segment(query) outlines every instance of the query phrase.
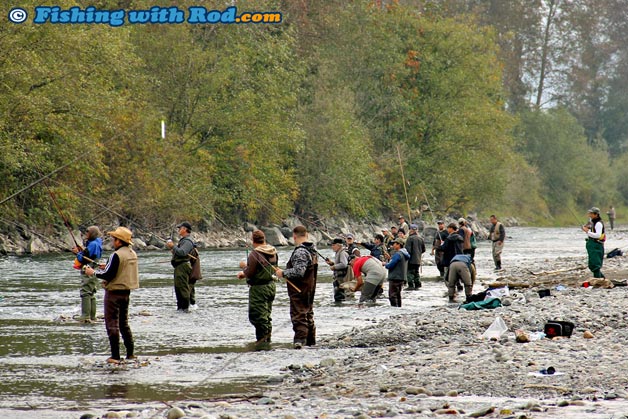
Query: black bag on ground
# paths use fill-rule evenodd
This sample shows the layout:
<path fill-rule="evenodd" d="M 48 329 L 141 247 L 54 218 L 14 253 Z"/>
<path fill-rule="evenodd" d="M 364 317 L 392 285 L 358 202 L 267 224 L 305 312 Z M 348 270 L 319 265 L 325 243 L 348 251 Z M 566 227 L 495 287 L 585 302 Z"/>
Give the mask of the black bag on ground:
<path fill-rule="evenodd" d="M 471 295 L 466 301 L 465 299 L 465 303 L 474 302 L 480 302 L 485 300 L 487 292 L 485 291 Z"/>
<path fill-rule="evenodd" d="M 566 321 L 550 321 L 545 324 L 544 331 L 546 337 L 550 339 L 559 336 L 571 337 L 574 328 L 574 324 L 570 322 Z"/>
<path fill-rule="evenodd" d="M 615 248 L 607 254 L 607 258 L 612 258 L 618 256 L 623 256 L 623 253 L 621 249 L 617 248 Z"/>
<path fill-rule="evenodd" d="M 200 259 L 199 252 L 195 246 L 192 251 L 188 254 L 192 257 L 190 257 L 190 263 L 192 267 L 192 271 L 190 275 L 190 282 L 194 283 L 197 281 L 202 279 Z"/>

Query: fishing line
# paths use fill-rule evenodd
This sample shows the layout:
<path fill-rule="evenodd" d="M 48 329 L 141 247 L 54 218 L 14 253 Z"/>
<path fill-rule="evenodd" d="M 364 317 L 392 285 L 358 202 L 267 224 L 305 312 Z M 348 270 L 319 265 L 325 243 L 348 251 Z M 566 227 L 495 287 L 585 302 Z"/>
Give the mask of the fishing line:
<path fill-rule="evenodd" d="M 2 222 L 8 225 L 13 225 L 29 233 L 38 237 L 49 244 L 54 246 L 60 249 L 64 252 L 67 252 L 67 247 L 61 245 L 51 240 L 45 236 L 34 231 L 30 230 L 25 226 L 17 222 L 11 220 L 7 220 L 3 218 L 0 218 L 0 222 Z M 55 253 L 63 253 L 58 251 Z"/>
<path fill-rule="evenodd" d="M 133 225 L 140 230 L 153 235 L 163 241 L 167 240 L 161 237 L 142 225 L 138 222 L 131 219 L 121 214 L 99 202 L 77 191 L 64 183 L 57 180 L 52 181 L 66 188 L 71 192 L 76 195 L 96 205 L 105 211 L 102 212 L 109 212 L 126 221 L 131 225 Z"/>
<path fill-rule="evenodd" d="M 23 192 L 31 188 L 49 178 L 53 175 L 64 169 L 74 163 L 82 157 L 82 155 L 80 155 L 68 163 L 56 169 L 44 176 L 31 183 L 25 187 L 17 191 L 4 199 L 0 201 L 0 205 L 4 203 L 18 195 Z"/>
<path fill-rule="evenodd" d="M 62 218 L 67 229 L 70 235 L 73 240 L 75 245 L 79 250 L 83 250 L 82 245 L 78 243 L 73 233 L 72 229 L 68 220 L 62 211 L 58 204 L 54 195 L 48 186 L 47 182 L 44 182 L 44 185 L 52 200 L 54 206 L 59 214 Z"/>

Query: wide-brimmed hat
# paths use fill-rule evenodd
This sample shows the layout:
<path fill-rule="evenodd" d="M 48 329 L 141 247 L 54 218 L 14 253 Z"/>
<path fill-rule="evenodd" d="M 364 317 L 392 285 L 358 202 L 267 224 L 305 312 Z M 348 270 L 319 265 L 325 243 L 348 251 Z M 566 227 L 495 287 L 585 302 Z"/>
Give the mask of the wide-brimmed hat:
<path fill-rule="evenodd" d="M 332 241 L 332 245 L 335 244 L 341 244 L 341 246 L 344 242 L 343 239 L 339 238 L 334 238 Z"/>
<path fill-rule="evenodd" d="M 403 240 L 404 239 L 398 238 L 397 238 L 393 240 L 392 243 L 396 243 L 401 245 L 402 246 L 406 245 L 405 244 Z"/>
<path fill-rule="evenodd" d="M 600 209 L 596 207 L 593 207 L 588 210 L 588 213 L 591 213 L 599 215 L 600 213 Z"/>
<path fill-rule="evenodd" d="M 112 237 L 116 238 L 130 245 L 132 245 L 133 244 L 131 239 L 132 237 L 132 233 L 128 228 L 124 227 L 117 227 L 116 230 L 108 232 L 108 235 Z"/>

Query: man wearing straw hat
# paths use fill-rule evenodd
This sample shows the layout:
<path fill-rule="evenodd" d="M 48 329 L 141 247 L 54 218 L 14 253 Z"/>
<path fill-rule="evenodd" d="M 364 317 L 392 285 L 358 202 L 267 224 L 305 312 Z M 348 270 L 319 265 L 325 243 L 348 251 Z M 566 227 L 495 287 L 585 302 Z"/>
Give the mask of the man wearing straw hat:
<path fill-rule="evenodd" d="M 134 341 L 128 321 L 128 312 L 131 290 L 139 288 L 139 275 L 137 254 L 131 249 L 132 241 L 132 233 L 127 227 L 119 227 L 109 233 L 115 251 L 109 258 L 106 265 L 103 269 L 95 270 L 88 265 L 85 269 L 85 273 L 89 276 L 94 275 L 103 280 L 102 284 L 105 289 L 104 303 L 105 323 L 111 350 L 111 357 L 107 359 L 108 363 L 116 364 L 120 363 L 120 334 L 126 347 L 127 360 L 135 359 L 134 352 Z"/>

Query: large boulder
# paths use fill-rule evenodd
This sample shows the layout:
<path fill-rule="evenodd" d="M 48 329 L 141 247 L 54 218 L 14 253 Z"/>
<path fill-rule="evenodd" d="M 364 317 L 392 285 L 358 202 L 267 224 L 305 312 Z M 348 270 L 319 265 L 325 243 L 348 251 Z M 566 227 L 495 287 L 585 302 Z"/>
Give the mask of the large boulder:
<path fill-rule="evenodd" d="M 436 227 L 429 226 L 425 226 L 423 230 L 422 235 L 426 244 L 426 248 L 428 243 L 432 243 L 435 235 L 436 235 L 437 229 Z"/>
<path fill-rule="evenodd" d="M 289 244 L 287 240 L 284 236 L 279 228 L 275 227 L 262 227 L 261 229 L 264 233 L 266 237 L 266 242 L 273 246 L 288 246 Z"/>
<path fill-rule="evenodd" d="M 257 226 L 251 223 L 247 222 L 245 224 L 244 222 L 243 228 L 245 232 L 252 232 L 256 230 L 257 230 Z"/>
<path fill-rule="evenodd" d="M 38 238 L 33 238 L 28 244 L 27 252 L 33 254 L 41 254 L 49 252 L 50 250 L 49 246 L 48 246 L 42 242 L 43 241 Z"/>

